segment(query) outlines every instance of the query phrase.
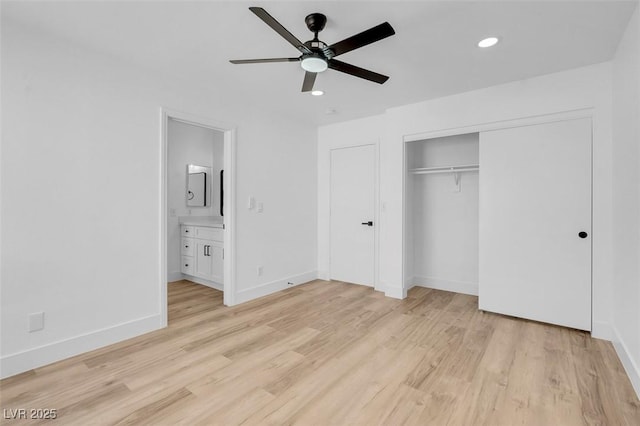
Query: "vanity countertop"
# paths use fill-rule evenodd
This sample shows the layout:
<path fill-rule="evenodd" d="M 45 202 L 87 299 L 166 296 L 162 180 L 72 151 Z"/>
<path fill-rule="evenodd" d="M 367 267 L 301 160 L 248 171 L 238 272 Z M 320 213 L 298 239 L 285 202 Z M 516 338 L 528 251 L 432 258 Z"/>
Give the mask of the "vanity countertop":
<path fill-rule="evenodd" d="M 200 217 L 196 216 L 187 216 L 185 217 L 180 217 L 179 221 L 181 225 L 198 226 L 210 227 L 219 228 L 224 228 L 223 217 L 215 217 L 204 216 Z"/>

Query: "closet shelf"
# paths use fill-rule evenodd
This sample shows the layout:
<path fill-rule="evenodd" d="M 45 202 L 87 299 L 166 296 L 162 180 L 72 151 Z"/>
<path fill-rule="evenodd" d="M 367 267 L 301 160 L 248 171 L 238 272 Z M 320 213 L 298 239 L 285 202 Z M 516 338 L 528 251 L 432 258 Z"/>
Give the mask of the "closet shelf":
<path fill-rule="evenodd" d="M 411 174 L 422 174 L 445 173 L 457 173 L 475 171 L 479 170 L 479 164 L 471 164 L 469 165 L 440 166 L 435 167 L 417 168 L 411 169 L 409 170 Z"/>

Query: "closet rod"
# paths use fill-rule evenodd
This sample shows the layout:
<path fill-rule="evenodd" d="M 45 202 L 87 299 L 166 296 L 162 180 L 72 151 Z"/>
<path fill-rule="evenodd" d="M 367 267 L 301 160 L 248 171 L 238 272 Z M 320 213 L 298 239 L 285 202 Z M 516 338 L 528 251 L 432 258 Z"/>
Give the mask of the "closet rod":
<path fill-rule="evenodd" d="M 446 166 L 422 168 L 411 169 L 410 172 L 413 174 L 421 174 L 444 173 L 458 173 L 472 171 L 479 171 L 479 165 L 475 165 Z"/>

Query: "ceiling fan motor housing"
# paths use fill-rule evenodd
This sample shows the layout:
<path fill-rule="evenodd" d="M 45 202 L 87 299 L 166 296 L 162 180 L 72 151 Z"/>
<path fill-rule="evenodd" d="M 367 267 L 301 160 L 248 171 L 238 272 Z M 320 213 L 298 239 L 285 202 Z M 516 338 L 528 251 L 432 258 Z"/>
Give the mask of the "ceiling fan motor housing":
<path fill-rule="evenodd" d="M 312 54 L 302 54 L 301 59 L 309 57 L 314 57 L 323 58 L 327 60 L 332 58 L 334 55 L 332 51 L 328 47 L 326 43 L 318 39 L 318 33 L 324 29 L 327 19 L 325 15 L 320 13 L 313 13 L 306 16 L 305 22 L 309 30 L 314 33 L 314 39 L 305 42 L 304 45 L 312 51 Z"/>
<path fill-rule="evenodd" d="M 325 15 L 320 13 L 313 13 L 306 16 L 305 22 L 309 30 L 317 35 L 317 33 L 323 30 L 326 24 L 327 19 Z"/>

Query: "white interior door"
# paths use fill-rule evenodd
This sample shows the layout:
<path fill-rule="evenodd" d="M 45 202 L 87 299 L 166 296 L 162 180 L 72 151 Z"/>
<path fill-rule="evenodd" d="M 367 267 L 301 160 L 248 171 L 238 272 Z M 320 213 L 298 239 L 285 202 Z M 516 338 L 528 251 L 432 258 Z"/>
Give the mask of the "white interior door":
<path fill-rule="evenodd" d="M 572 120 L 480 133 L 480 240 L 479 303 L 480 309 L 586 330 L 591 328 L 591 119 Z"/>
<path fill-rule="evenodd" d="M 374 286 L 375 238 L 374 228 L 375 198 L 375 145 L 362 146 L 331 150 L 331 249 L 331 279 L 370 286 Z"/>

